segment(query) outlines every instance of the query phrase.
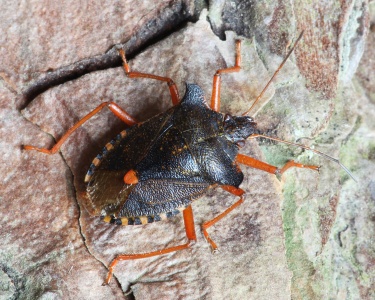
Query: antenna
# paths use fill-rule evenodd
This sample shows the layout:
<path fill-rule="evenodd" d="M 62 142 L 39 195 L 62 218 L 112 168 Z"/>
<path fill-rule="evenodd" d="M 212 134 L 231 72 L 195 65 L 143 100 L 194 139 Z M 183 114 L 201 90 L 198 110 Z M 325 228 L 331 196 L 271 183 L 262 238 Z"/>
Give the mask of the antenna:
<path fill-rule="evenodd" d="M 251 106 L 246 112 L 242 114 L 244 116 L 248 114 L 253 108 L 258 101 L 259 101 L 266 91 L 271 83 L 274 79 L 285 63 L 288 59 L 291 54 L 294 50 L 297 44 L 302 37 L 304 32 L 305 31 L 302 31 L 291 49 L 286 56 L 275 72 L 262 91 Z"/>

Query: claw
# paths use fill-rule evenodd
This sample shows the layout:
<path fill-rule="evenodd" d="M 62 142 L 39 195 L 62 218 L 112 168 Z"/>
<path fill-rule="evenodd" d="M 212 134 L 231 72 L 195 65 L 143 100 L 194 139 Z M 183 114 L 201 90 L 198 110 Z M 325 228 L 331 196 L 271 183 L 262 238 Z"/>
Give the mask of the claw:
<path fill-rule="evenodd" d="M 282 174 L 280 169 L 279 168 L 275 171 L 275 175 L 278 180 L 281 181 Z"/>

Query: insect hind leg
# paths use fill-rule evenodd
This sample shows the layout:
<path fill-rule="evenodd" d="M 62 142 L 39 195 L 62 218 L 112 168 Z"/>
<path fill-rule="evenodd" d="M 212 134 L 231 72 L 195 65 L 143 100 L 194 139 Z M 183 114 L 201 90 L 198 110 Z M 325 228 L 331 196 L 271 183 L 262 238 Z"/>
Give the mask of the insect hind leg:
<path fill-rule="evenodd" d="M 113 276 L 114 267 L 116 266 L 118 262 L 125 260 L 130 260 L 146 258 L 170 253 L 189 248 L 196 240 L 196 236 L 194 224 L 193 214 L 192 209 L 190 204 L 183 212 L 183 215 L 186 235 L 188 239 L 188 242 L 184 244 L 167 248 L 160 250 L 150 252 L 135 254 L 122 254 L 118 255 L 113 259 L 108 268 L 108 273 L 106 279 L 102 285 L 108 285 L 110 282 Z"/>

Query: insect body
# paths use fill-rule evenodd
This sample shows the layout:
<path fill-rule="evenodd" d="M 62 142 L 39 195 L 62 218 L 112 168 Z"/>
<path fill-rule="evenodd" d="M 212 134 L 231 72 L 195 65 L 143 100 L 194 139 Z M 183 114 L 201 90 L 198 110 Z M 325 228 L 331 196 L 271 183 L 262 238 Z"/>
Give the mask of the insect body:
<path fill-rule="evenodd" d="M 201 88 L 194 84 L 187 84 L 185 95 L 179 104 L 141 124 L 123 131 L 93 162 L 86 177 L 88 197 L 106 221 L 118 224 L 141 224 L 158 221 L 165 215 L 170 216 L 190 205 L 191 201 L 199 197 L 213 184 L 235 186 L 237 189 L 243 180 L 243 174 L 235 162 L 238 151 L 238 144 L 254 133 L 255 124 L 249 116 L 233 117 L 216 112 L 207 107 Z M 127 182 L 124 177 L 131 173 L 138 183 Z"/>
<path fill-rule="evenodd" d="M 244 191 L 239 187 L 243 180 L 243 174 L 238 166 L 242 164 L 274 174 L 280 175 L 291 167 L 306 168 L 318 171 L 318 166 L 305 165 L 290 161 L 281 169 L 239 153 L 239 148 L 244 145 L 246 139 L 262 137 L 301 147 L 312 151 L 338 163 L 351 175 L 349 171 L 337 160 L 309 147 L 284 141 L 259 134 L 256 129 L 256 123 L 246 115 L 260 98 L 270 83 L 294 49 L 294 45 L 267 85 L 248 111 L 242 116 L 233 116 L 220 114 L 220 78 L 222 74 L 241 71 L 240 41 L 236 41 L 236 66 L 216 71 L 213 82 L 213 89 L 210 106 L 206 103 L 201 88 L 194 84 L 187 84 L 185 96 L 180 100 L 175 83 L 169 78 L 144 73 L 132 72 L 126 60 L 124 51 L 120 50 L 126 75 L 131 78 L 147 78 L 167 82 L 174 107 L 142 123 L 138 122 L 124 110 L 111 101 L 103 103 L 75 124 L 51 149 L 37 148 L 33 146 L 24 146 L 24 150 L 35 150 L 49 154 L 56 153 L 68 137 L 81 125 L 107 106 L 113 114 L 130 126 L 104 147 L 101 153 L 93 160 L 85 178 L 87 185 L 85 199 L 95 215 L 100 215 L 106 222 L 125 225 L 134 225 L 150 223 L 164 219 L 182 211 L 188 241 L 184 244 L 164 249 L 146 253 L 118 255 L 109 266 L 109 272 L 104 284 L 109 284 L 115 265 L 122 260 L 137 259 L 160 255 L 188 248 L 196 238 L 191 202 L 201 196 L 210 187 L 217 186 L 240 198 L 235 203 L 213 219 L 202 224 L 202 231 L 213 250 L 217 251 L 217 246 L 206 230 L 220 220 L 244 201 Z"/>

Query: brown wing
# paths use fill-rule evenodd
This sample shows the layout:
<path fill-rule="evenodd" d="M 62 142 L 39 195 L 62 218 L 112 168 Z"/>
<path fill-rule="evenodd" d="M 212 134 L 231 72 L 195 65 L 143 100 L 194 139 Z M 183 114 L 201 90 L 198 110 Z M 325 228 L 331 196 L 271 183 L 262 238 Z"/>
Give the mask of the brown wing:
<path fill-rule="evenodd" d="M 172 111 L 170 110 L 143 123 L 134 126 L 123 131 L 104 147 L 102 151 L 95 157 L 86 175 L 85 180 L 87 184 L 86 195 L 86 202 L 87 210 L 95 215 L 103 215 L 103 209 L 108 209 L 111 211 L 118 211 L 118 207 L 122 204 L 130 188 L 124 184 L 123 176 L 148 154 L 153 143 L 165 126 L 169 126 L 168 123 Z"/>

